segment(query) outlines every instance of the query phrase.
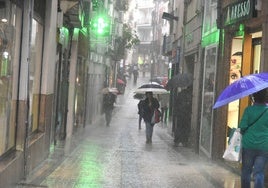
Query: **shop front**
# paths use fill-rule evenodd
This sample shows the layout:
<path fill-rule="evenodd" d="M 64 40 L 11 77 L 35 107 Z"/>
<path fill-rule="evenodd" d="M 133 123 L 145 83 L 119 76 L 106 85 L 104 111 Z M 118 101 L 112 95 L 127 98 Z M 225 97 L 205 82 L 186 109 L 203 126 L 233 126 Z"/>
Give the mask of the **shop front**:
<path fill-rule="evenodd" d="M 217 71 L 218 70 L 217 80 L 222 80 L 222 82 L 218 84 L 217 90 L 218 96 L 225 87 L 243 76 L 264 71 L 262 68 L 261 54 L 263 46 L 262 37 L 263 37 L 262 24 L 262 20 L 259 16 L 260 12 L 256 10 L 256 7 L 253 1 L 241 0 L 235 3 L 229 4 L 222 8 L 222 14 L 224 19 L 222 21 L 222 35 L 221 35 L 223 43 L 222 48 L 223 52 L 219 59 Z M 221 157 L 223 152 L 227 145 L 228 137 L 231 129 L 238 127 L 239 122 L 244 110 L 247 106 L 251 104 L 250 96 L 232 102 L 217 110 L 217 118 L 214 123 L 217 124 L 222 124 L 215 129 L 218 131 L 218 136 L 220 133 L 220 129 L 225 132 L 223 148 L 219 149 L 218 157 Z M 215 145 L 219 145 L 219 143 Z"/>

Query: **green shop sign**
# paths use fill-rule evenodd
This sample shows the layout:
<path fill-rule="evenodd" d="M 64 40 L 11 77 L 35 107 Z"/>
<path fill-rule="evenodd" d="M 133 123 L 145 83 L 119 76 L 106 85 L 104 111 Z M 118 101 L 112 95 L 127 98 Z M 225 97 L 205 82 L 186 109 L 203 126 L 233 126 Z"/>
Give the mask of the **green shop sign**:
<path fill-rule="evenodd" d="M 245 0 L 241 1 L 241 0 L 237 2 L 232 4 L 231 4 L 224 8 L 223 12 L 224 16 L 224 26 L 226 26 L 231 24 L 236 23 L 240 21 L 248 19 L 253 17 L 254 0 Z"/>

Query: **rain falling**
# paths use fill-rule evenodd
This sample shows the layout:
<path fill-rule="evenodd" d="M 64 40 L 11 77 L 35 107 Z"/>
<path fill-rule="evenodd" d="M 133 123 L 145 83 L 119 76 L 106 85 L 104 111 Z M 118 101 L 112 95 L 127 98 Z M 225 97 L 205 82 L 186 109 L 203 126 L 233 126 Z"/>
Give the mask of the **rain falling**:
<path fill-rule="evenodd" d="M 128 188 L 132 187 L 143 188 L 216 188 L 263 187 L 268 185 L 266 165 L 268 142 L 267 90 L 268 86 L 268 1 L 262 0 L 174 0 L 5 0 L 0 0 L 0 176 L 0 187 L 15 188 L 45 187 L 54 188 Z M 235 134 L 239 136 L 234 146 Z"/>

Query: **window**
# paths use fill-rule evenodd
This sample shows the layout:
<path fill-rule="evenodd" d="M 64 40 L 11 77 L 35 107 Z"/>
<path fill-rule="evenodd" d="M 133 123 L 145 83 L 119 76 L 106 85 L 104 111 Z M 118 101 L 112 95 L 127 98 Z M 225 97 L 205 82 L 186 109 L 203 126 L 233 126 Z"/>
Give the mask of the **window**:
<path fill-rule="evenodd" d="M 32 23 L 31 39 L 30 54 L 29 76 L 29 87 L 30 109 L 29 111 L 30 115 L 30 125 L 31 131 L 33 131 L 37 130 L 38 126 L 39 114 L 39 104 L 41 77 L 41 67 L 42 57 L 43 35 L 43 26 L 38 22 L 34 19 L 33 18 Z"/>
<path fill-rule="evenodd" d="M 200 148 L 206 155 L 210 157 L 211 156 L 212 138 L 212 132 L 213 126 L 212 128 L 213 120 L 213 114 L 212 107 L 214 102 L 215 86 L 215 74 L 216 70 L 217 54 L 217 48 L 214 44 L 213 46 L 205 48 L 205 56 L 204 63 L 205 61 L 203 76 L 204 76 L 202 94 L 202 104 L 201 119 Z"/>
<path fill-rule="evenodd" d="M 21 31 L 21 23 L 22 13 L 21 9 L 8 1 L 6 1 L 5 7 L 0 7 L 0 127 L 0 156 L 15 146 L 15 133 L 16 103 L 15 103 L 17 95 L 17 80 L 19 60 Z"/>

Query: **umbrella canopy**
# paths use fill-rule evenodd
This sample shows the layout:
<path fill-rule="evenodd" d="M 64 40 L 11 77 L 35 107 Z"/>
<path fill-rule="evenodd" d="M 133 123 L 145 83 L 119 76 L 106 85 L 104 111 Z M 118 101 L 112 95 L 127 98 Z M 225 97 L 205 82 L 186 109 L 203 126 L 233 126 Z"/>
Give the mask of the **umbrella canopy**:
<path fill-rule="evenodd" d="M 125 82 L 121 79 L 117 78 L 117 83 L 120 84 L 126 85 L 125 84 Z"/>
<path fill-rule="evenodd" d="M 137 89 L 136 89 L 135 93 L 144 94 L 147 92 L 153 92 L 153 94 L 165 94 L 169 92 L 162 86 L 158 84 L 152 83 L 148 83 L 146 84 L 145 84 L 141 86 Z"/>
<path fill-rule="evenodd" d="M 117 88 L 105 87 L 107 88 L 103 88 L 102 91 L 102 93 L 105 94 L 110 93 L 108 92 L 115 94 L 115 95 L 119 94 L 119 92 Z"/>
<path fill-rule="evenodd" d="M 252 94 L 268 87 L 268 73 L 260 73 L 258 74 L 253 74 L 242 77 L 231 84 L 225 88 L 217 99 L 216 102 L 213 107 L 214 109 L 222 106 L 239 99 L 248 96 Z"/>
<path fill-rule="evenodd" d="M 152 82 L 157 82 L 159 84 L 164 86 L 165 87 L 168 81 L 168 77 L 164 76 L 163 77 L 159 76 L 161 77 L 154 77 L 151 79 L 149 80 Z"/>
<path fill-rule="evenodd" d="M 168 81 L 166 85 L 166 86 L 168 89 L 180 87 L 187 87 L 193 84 L 193 78 L 192 74 L 188 73 L 184 73 L 182 74 L 178 74 L 174 76 L 169 80 Z"/>

